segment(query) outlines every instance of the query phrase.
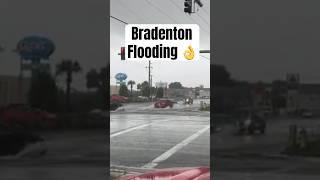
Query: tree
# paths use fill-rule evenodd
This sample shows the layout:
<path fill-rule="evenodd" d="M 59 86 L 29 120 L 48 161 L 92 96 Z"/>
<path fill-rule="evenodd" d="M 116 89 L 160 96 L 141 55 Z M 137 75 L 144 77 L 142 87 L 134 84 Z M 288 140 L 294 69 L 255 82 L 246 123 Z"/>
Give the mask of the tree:
<path fill-rule="evenodd" d="M 157 89 L 156 96 L 158 98 L 163 98 L 164 93 L 164 89 L 161 87 Z"/>
<path fill-rule="evenodd" d="M 156 94 L 156 87 L 150 87 L 150 95 L 153 96 Z"/>
<path fill-rule="evenodd" d="M 212 66 L 213 74 L 213 86 L 220 86 L 225 87 L 229 86 L 233 84 L 233 79 L 232 81 L 230 73 L 227 70 L 223 65 L 213 64 L 215 65 L 210 65 Z"/>
<path fill-rule="evenodd" d="M 135 81 L 131 80 L 130 81 L 129 80 L 127 84 L 130 85 L 130 89 L 131 95 L 132 97 L 132 89 L 134 84 L 135 86 Z"/>
<path fill-rule="evenodd" d="M 141 89 L 141 84 L 139 82 L 137 85 L 137 89 L 141 90 L 139 89 Z"/>
<path fill-rule="evenodd" d="M 125 84 L 121 84 L 120 86 L 119 93 L 120 96 L 124 96 L 127 97 L 129 95 L 127 86 Z"/>
<path fill-rule="evenodd" d="M 149 83 L 146 81 L 144 81 L 144 82 L 140 84 L 140 87 L 142 96 L 149 97 L 150 95 L 150 90 Z"/>
<path fill-rule="evenodd" d="M 33 75 L 31 81 L 31 86 L 28 95 L 28 101 L 29 103 L 32 107 L 41 109 L 46 110 L 50 112 L 56 112 L 58 109 L 58 89 L 54 79 L 51 74 L 47 73 L 49 72 L 40 71 Z"/>
<path fill-rule="evenodd" d="M 91 70 L 87 72 L 86 77 L 86 84 L 87 88 L 95 88 L 100 89 L 104 88 L 105 85 L 106 87 L 107 79 L 107 68 L 105 67 L 100 69 L 100 73 L 99 71 L 98 73 L 96 69 L 91 69 Z"/>
<path fill-rule="evenodd" d="M 271 95 L 272 105 L 274 112 L 278 110 L 279 108 L 283 108 L 286 107 L 286 103 L 287 87 L 288 86 L 286 81 L 278 80 L 276 80 L 272 82 L 272 88 Z"/>
<path fill-rule="evenodd" d="M 82 69 L 80 65 L 76 60 L 68 59 L 63 59 L 60 63 L 56 65 L 56 75 L 58 76 L 64 74 L 66 74 L 66 111 L 70 111 L 70 88 L 72 81 L 73 73 L 77 73 L 81 71 Z"/>
<path fill-rule="evenodd" d="M 89 89 L 95 88 L 99 88 L 101 84 L 99 74 L 96 69 L 93 69 L 89 70 L 86 74 L 86 87 Z"/>
<path fill-rule="evenodd" d="M 181 83 L 179 82 L 173 82 L 169 84 L 169 88 L 172 89 L 182 89 L 183 87 Z"/>
<path fill-rule="evenodd" d="M 108 109 L 107 105 L 109 104 L 107 102 L 106 104 L 107 96 L 108 96 L 106 92 L 108 92 L 107 89 L 107 81 L 109 74 L 106 67 L 104 67 L 100 69 L 100 73 L 99 71 L 98 73 L 96 69 L 92 69 L 86 73 L 86 85 L 88 89 L 94 88 L 97 89 L 98 94 L 99 94 L 101 105 L 104 109 Z"/>

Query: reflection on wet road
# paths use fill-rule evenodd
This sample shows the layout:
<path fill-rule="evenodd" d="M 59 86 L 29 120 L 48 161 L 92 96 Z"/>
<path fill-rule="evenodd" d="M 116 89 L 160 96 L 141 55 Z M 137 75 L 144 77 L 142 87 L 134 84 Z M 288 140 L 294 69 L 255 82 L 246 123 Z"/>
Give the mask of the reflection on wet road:
<path fill-rule="evenodd" d="M 79 180 L 96 179 L 106 179 L 106 169 L 108 158 L 107 156 L 109 147 L 106 143 L 106 135 L 105 130 L 101 128 L 102 129 L 84 130 L 66 130 L 47 132 L 38 132 L 46 139 L 46 143 L 48 147 L 48 151 L 46 155 L 41 157 L 27 157 L 16 159 L 0 159 L 0 180 L 40 180 L 75 179 Z"/>
<path fill-rule="evenodd" d="M 159 109 L 153 108 L 153 104 L 133 104 L 124 106 L 124 111 L 112 112 L 110 116 L 110 122 L 111 132 L 110 130 L 111 165 L 116 166 L 153 168 L 184 167 L 203 166 L 209 166 L 210 156 L 210 132 L 209 128 L 210 120 L 210 112 L 199 112 L 199 101 L 191 105 L 175 104 L 173 108 Z"/>
<path fill-rule="evenodd" d="M 319 124 L 317 119 L 291 119 L 283 117 L 281 118 L 271 119 L 267 121 L 267 129 L 265 135 L 255 134 L 257 135 L 247 135 L 237 136 L 234 134 L 236 130 L 232 124 L 219 125 L 224 129 L 222 131 L 211 136 L 212 158 L 214 165 L 213 169 L 217 172 L 212 175 L 217 179 L 231 180 L 235 179 L 246 180 L 262 179 L 260 180 L 271 179 L 281 179 L 285 180 L 298 179 L 319 179 L 320 175 L 320 159 L 315 158 L 295 157 L 291 157 L 281 154 L 288 142 L 289 130 L 289 125 L 296 124 L 311 130 L 318 126 Z"/>

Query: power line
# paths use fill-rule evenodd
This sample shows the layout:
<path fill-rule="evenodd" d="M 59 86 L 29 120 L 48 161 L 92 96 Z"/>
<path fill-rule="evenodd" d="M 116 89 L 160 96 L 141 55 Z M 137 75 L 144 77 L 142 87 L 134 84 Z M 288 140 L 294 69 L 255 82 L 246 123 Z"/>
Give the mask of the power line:
<path fill-rule="evenodd" d="M 210 28 L 210 24 L 205 20 L 207 19 L 205 19 L 201 16 L 199 14 L 195 14 L 199 17 L 201 18 L 199 19 L 202 19 Z"/>
<path fill-rule="evenodd" d="M 205 8 L 201 8 L 204 10 L 202 11 L 206 13 L 204 14 L 207 14 L 210 18 L 210 13 L 208 12 L 207 11 Z"/>
<path fill-rule="evenodd" d="M 204 8 L 203 7 L 201 8 L 210 18 L 210 13 Z"/>
<path fill-rule="evenodd" d="M 125 3 L 120 0 L 118 2 L 127 9 L 133 14 L 140 20 L 143 22 L 145 21 L 135 12 L 129 7 L 128 7 L 126 3 Z"/>
<path fill-rule="evenodd" d="M 210 60 L 208 57 L 201 55 L 200 56 L 208 60 Z"/>
<path fill-rule="evenodd" d="M 180 8 L 173 0 L 170 0 L 179 10 Z"/>
<path fill-rule="evenodd" d="M 163 14 L 168 17 L 168 18 L 172 20 L 176 23 L 177 23 L 177 21 L 169 16 L 166 12 L 162 11 L 162 9 L 153 4 L 148 0 L 145 0 L 147 3 L 156 9 L 162 14 Z"/>
<path fill-rule="evenodd" d="M 191 15 L 190 17 L 194 23 L 199 25 L 201 29 L 207 33 L 209 36 L 210 34 L 210 32 L 206 29 L 204 28 L 198 23 L 196 21 Z"/>
<path fill-rule="evenodd" d="M 128 23 L 122 20 L 111 15 L 110 14 L 110 18 L 112 18 L 122 23 L 127 24 L 128 24 Z"/>

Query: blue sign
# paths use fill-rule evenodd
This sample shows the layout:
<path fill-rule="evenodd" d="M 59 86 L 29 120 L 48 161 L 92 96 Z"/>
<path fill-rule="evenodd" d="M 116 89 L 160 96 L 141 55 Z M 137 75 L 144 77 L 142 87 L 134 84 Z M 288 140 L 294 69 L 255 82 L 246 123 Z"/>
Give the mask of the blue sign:
<path fill-rule="evenodd" d="M 23 60 L 26 60 L 39 61 L 42 59 L 49 59 L 50 55 L 55 51 L 55 46 L 53 42 L 49 39 L 45 37 L 39 36 L 27 36 L 18 42 L 17 47 L 17 51 Z"/>
<path fill-rule="evenodd" d="M 117 73 L 115 76 L 116 80 L 120 81 L 121 82 L 127 79 L 127 75 L 124 73 Z"/>

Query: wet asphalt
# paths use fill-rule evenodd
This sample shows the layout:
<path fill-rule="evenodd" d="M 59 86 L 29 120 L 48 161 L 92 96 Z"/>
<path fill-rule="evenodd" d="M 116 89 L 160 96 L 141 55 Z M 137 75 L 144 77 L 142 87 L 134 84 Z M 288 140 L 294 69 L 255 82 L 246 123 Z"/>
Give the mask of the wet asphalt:
<path fill-rule="evenodd" d="M 210 131 L 209 127 L 210 121 L 210 112 L 199 112 L 199 101 L 195 101 L 194 105 L 184 105 L 180 103 L 175 104 L 173 108 L 157 109 L 152 106 L 154 105 L 149 103 L 139 104 L 129 104 L 123 107 L 123 110 L 119 110 L 111 113 L 110 118 L 111 135 L 110 142 L 110 152 L 111 158 L 110 162 L 112 166 L 117 166 L 133 168 L 160 168 L 183 167 L 210 166 Z"/>
<path fill-rule="evenodd" d="M 211 154 L 214 166 L 213 167 L 214 171 L 213 178 L 218 179 L 231 180 L 235 179 L 244 180 L 253 180 L 257 179 L 261 180 L 270 179 L 281 179 L 285 180 L 298 179 L 309 179 L 311 180 L 320 178 L 320 159 L 318 158 L 295 157 L 282 154 L 288 142 L 289 132 L 289 126 L 295 124 L 301 127 L 305 127 L 311 135 L 317 136 L 320 128 L 319 118 L 306 119 L 302 118 L 295 118 L 281 117 L 279 118 L 267 120 L 267 129 L 265 135 L 258 135 L 260 134 L 238 136 L 234 135 L 236 128 L 231 124 L 220 124 L 222 131 L 211 136 L 212 142 L 211 146 L 212 148 Z"/>

